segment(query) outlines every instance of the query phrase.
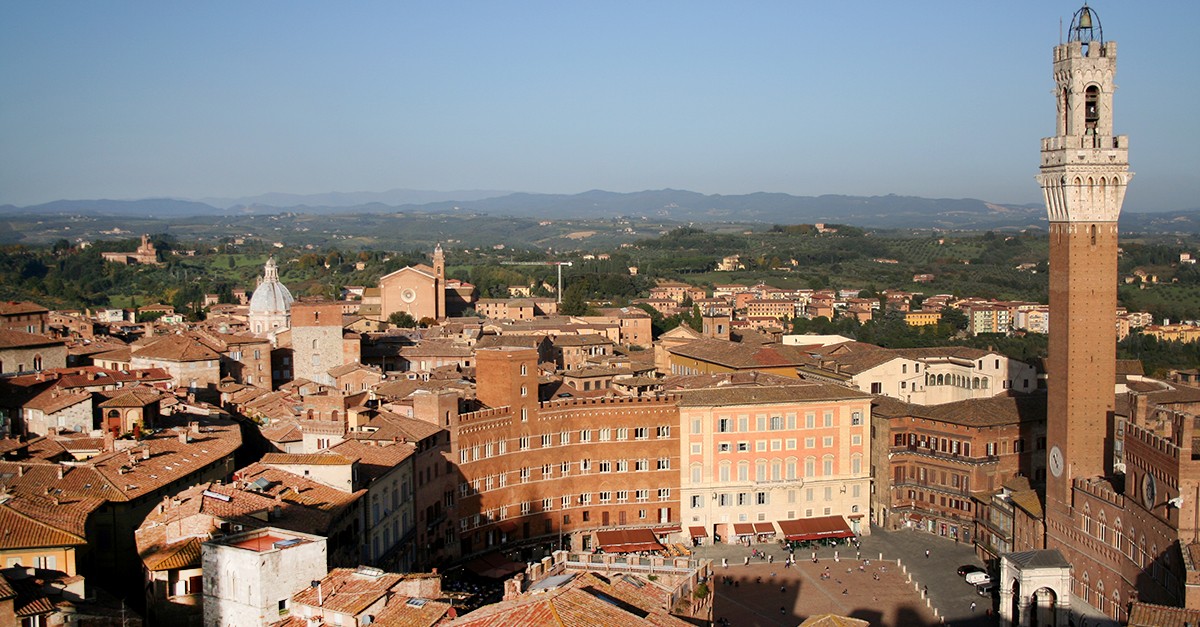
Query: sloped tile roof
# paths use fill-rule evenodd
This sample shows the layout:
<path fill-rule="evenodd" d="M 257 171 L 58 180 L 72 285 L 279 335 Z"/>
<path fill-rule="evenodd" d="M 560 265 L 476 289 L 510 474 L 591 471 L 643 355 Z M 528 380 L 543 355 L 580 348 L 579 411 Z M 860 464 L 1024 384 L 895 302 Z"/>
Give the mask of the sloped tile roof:
<path fill-rule="evenodd" d="M 413 445 L 404 442 L 392 443 L 370 444 L 357 440 L 346 440 L 334 446 L 329 450 L 339 455 L 359 461 L 359 475 L 362 480 L 373 481 L 385 475 L 414 454 L 416 449 Z"/>
<path fill-rule="evenodd" d="M 168 335 L 158 338 L 154 338 L 142 346 L 133 349 L 131 357 L 178 362 L 187 362 L 213 360 L 219 359 L 220 355 L 208 347 L 192 338 L 181 335 Z"/>
<path fill-rule="evenodd" d="M 103 504 L 102 499 L 54 499 L 50 497 L 18 495 L 11 495 L 0 507 L 0 550 L 27 549 L 45 547 L 69 546 L 86 544 L 84 525 L 88 515 Z"/>
<path fill-rule="evenodd" d="M 345 465 L 353 463 L 354 459 L 335 452 L 319 452 L 321 453 L 301 454 L 267 453 L 259 460 L 263 464 L 292 465 L 296 464 L 307 465 Z"/>
<path fill-rule="evenodd" d="M 645 578 L 628 575 L 617 576 L 607 582 L 589 573 L 582 573 L 558 588 L 534 594 L 525 594 L 518 598 L 486 606 L 448 623 L 456 627 L 508 627 L 514 625 L 538 627 L 633 625 L 654 625 L 666 627 L 684 627 L 692 623 L 670 614 L 668 591 Z M 628 578 L 635 578 L 640 585 L 631 584 Z"/>
<path fill-rule="evenodd" d="M 1200 609 L 1193 609 L 1156 605 L 1138 601 L 1134 601 L 1131 606 L 1128 623 L 1129 627 L 1193 627 L 1200 624 Z"/>
<path fill-rule="evenodd" d="M 0 301 L 0 315 L 14 315 L 34 313 L 49 313 L 48 309 L 36 303 L 27 301 Z"/>
<path fill-rule="evenodd" d="M 988 398 L 972 399 L 937 405 L 923 407 L 919 415 L 950 423 L 971 426 L 991 426 L 1029 422 L 1046 421 L 1046 394 L 1033 394 L 1023 396 L 1000 395 Z"/>
<path fill-rule="evenodd" d="M 176 570 L 195 567 L 200 564 L 203 540 L 198 537 L 192 537 L 168 547 L 159 552 L 152 554 L 151 559 L 144 559 L 147 568 L 152 571 Z"/>
<path fill-rule="evenodd" d="M 46 414 L 53 414 L 83 402 L 90 402 L 92 397 L 90 393 L 61 390 L 56 387 L 49 387 L 25 402 L 22 407 L 41 411 Z"/>
<path fill-rule="evenodd" d="M 869 399 L 873 396 L 850 388 L 834 384 L 810 383 L 806 385 L 800 385 L 765 387 L 742 386 L 677 392 L 681 397 L 680 406 L 700 406 L 745 405 L 802 402 L 822 400 L 844 400 Z"/>
<path fill-rule="evenodd" d="M 65 346 L 65 342 L 52 339 L 46 336 L 27 333 L 22 331 L 4 329 L 0 329 L 0 349 L 56 345 L 61 345 Z"/>
<path fill-rule="evenodd" d="M 112 501 L 130 501 L 165 486 L 180 478 L 229 456 L 241 445 L 241 435 L 237 423 L 186 414 L 160 418 L 164 430 L 145 434 L 138 448 L 105 453 L 70 467 L 42 461 L 10 462 L 0 460 L 0 487 L 10 487 L 16 492 L 27 494 L 47 494 L 65 499 L 97 498 Z M 191 419 L 201 424 L 201 433 L 190 434 L 185 444 L 177 435 L 188 427 L 175 429 L 170 426 Z M 144 459 L 142 451 L 149 451 L 149 459 Z"/>
<path fill-rule="evenodd" d="M 803 347 L 773 344 L 741 343 L 710 339 L 702 339 L 667 349 L 672 353 L 680 356 L 720 365 L 734 369 L 749 369 L 765 367 L 799 366 L 813 361 L 807 349 Z"/>
<path fill-rule="evenodd" d="M 107 392 L 101 392 L 100 394 L 109 398 L 99 403 L 99 407 L 104 408 L 122 407 L 126 408 L 137 407 L 144 407 L 161 400 L 167 395 L 154 388 L 142 386 L 124 388 Z"/>

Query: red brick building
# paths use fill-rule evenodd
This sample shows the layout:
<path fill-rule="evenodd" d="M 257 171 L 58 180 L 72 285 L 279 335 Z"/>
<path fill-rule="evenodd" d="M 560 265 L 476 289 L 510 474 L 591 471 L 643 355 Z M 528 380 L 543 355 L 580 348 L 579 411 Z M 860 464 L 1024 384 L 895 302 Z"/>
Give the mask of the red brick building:
<path fill-rule="evenodd" d="M 538 402 L 536 350 L 528 348 L 497 348 L 478 351 L 477 399 L 487 408 L 451 418 L 451 453 L 462 476 L 458 489 L 458 535 L 463 556 L 514 545 L 593 549 L 593 531 L 625 527 L 649 528 L 664 534 L 679 533 L 679 469 L 678 410 L 674 397 L 569 400 L 543 403 Z"/>
<path fill-rule="evenodd" d="M 878 398 L 872 412 L 876 435 L 875 462 L 876 495 L 873 507 L 876 523 L 891 529 L 908 527 L 967 542 L 976 540 L 976 516 L 1006 481 L 1015 476 L 1044 477 L 1045 423 L 1045 398 L 1041 394 L 1020 397 L 1002 396 L 929 406 L 907 404 L 885 397 Z"/>

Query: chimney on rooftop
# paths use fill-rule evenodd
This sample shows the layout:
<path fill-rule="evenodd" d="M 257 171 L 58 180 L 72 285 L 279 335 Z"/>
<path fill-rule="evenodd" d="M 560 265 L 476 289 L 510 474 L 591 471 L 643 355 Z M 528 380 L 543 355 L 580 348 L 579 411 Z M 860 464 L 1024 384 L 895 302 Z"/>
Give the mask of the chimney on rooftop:
<path fill-rule="evenodd" d="M 181 443 L 186 444 L 190 443 L 190 434 L 186 431 L 182 431 L 178 433 L 178 438 Z"/>
<path fill-rule="evenodd" d="M 106 452 L 112 452 L 115 448 L 115 437 L 111 431 L 106 429 L 103 434 L 103 450 Z"/>
<path fill-rule="evenodd" d="M 64 478 L 65 474 L 65 470 L 63 466 L 59 465 L 58 467 L 57 465 L 57 476 L 60 480 Z"/>
<path fill-rule="evenodd" d="M 145 446 L 142 450 L 141 456 L 143 460 L 149 460 L 151 457 L 151 452 L 149 446 Z"/>
<path fill-rule="evenodd" d="M 189 424 L 189 428 L 191 432 L 197 434 L 201 433 L 200 423 L 197 421 L 190 421 Z"/>

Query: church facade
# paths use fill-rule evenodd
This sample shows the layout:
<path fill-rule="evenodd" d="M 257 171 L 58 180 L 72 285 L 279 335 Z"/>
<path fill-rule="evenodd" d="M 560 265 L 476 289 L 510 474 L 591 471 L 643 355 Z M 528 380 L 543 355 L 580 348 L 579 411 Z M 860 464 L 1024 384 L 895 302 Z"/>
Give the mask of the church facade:
<path fill-rule="evenodd" d="M 387 320 L 393 313 L 406 312 L 418 321 L 422 319 L 441 320 L 452 314 L 461 312 L 474 302 L 473 286 L 456 280 L 447 280 L 445 273 L 445 258 L 440 243 L 433 252 L 433 266 L 422 264 L 406 267 L 381 277 L 379 281 L 380 299 L 380 319 Z"/>

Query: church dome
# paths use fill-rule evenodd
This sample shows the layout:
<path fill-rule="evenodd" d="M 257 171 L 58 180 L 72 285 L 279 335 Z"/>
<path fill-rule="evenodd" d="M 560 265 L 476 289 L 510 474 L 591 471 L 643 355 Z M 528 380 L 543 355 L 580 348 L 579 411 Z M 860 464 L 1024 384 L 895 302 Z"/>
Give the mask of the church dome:
<path fill-rule="evenodd" d="M 289 311 L 290 307 L 294 300 L 289 290 L 279 281 L 277 267 L 273 258 L 269 258 L 265 267 L 262 280 L 253 293 L 249 305 L 249 313 L 265 314 Z"/>

